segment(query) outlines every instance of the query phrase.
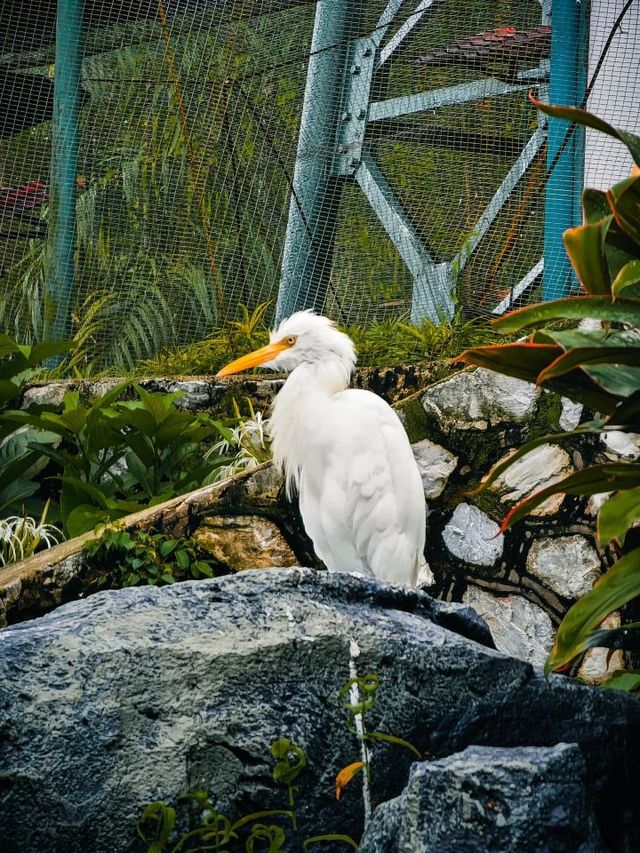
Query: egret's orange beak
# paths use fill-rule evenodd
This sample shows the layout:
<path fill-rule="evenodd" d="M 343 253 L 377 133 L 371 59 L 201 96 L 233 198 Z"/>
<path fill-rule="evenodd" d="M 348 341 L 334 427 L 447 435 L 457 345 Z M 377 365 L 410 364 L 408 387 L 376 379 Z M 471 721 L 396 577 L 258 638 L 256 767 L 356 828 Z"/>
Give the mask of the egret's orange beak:
<path fill-rule="evenodd" d="M 285 350 L 289 349 L 291 345 L 285 342 L 280 342 L 267 345 L 257 350 L 239 358 L 233 361 L 224 367 L 216 374 L 216 378 L 223 378 L 260 365 L 269 361 Z"/>

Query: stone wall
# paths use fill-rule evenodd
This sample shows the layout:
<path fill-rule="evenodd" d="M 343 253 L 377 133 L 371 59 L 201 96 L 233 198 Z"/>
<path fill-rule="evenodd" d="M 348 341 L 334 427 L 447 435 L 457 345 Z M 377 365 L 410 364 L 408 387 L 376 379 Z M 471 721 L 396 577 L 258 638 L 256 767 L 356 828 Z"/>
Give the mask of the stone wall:
<path fill-rule="evenodd" d="M 361 371 L 355 384 L 373 389 L 394 404 L 407 430 L 422 474 L 428 508 L 427 558 L 433 573 L 429 591 L 441 599 L 467 602 L 475 607 L 491 626 L 499 649 L 541 665 L 552 643 L 555 629 L 570 603 L 588 590 L 608 564 L 607 555 L 600 552 L 594 539 L 596 502 L 568 496 L 552 497 L 530 517 L 502 535 L 498 526 L 510 506 L 524 495 L 592 462 L 636 452 L 636 448 L 604 446 L 589 436 L 563 444 L 544 444 L 514 464 L 487 493 L 470 493 L 491 466 L 528 439 L 573 428 L 580 421 L 581 408 L 529 384 L 481 369 L 469 369 L 453 374 L 444 366 L 436 375 L 418 368 Z M 247 568 L 315 564 L 312 549 L 303 531 L 296 507 L 287 504 L 278 475 L 268 466 L 131 517 L 127 523 L 133 527 L 157 527 L 179 535 L 192 534 L 224 572 Z M 81 594 L 84 568 L 76 543 L 66 543 L 0 574 L 0 620 L 11 623 Z M 231 387 L 213 380 L 145 380 L 146 388 L 161 390 L 183 390 L 186 408 L 224 413 L 231 397 L 251 396 L 255 406 L 266 410 L 282 380 L 274 379 L 236 381 Z M 586 658 L 581 675 L 598 681 L 623 663 L 619 652 L 608 661 L 597 649 Z M 23 404 L 60 401 L 68 383 L 33 387 L 25 392 Z M 81 394 L 94 395 L 106 392 L 115 379 L 80 385 Z"/>

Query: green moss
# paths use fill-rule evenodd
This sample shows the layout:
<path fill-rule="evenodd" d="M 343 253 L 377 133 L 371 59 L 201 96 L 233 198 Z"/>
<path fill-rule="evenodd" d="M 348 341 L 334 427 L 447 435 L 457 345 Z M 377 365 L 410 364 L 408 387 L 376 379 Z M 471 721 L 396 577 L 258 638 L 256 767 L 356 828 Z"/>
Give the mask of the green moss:
<path fill-rule="evenodd" d="M 397 407 L 400 413 L 408 436 L 411 443 L 416 442 L 428 437 L 429 429 L 428 418 L 420 400 L 421 394 L 415 395 L 402 403 Z"/>

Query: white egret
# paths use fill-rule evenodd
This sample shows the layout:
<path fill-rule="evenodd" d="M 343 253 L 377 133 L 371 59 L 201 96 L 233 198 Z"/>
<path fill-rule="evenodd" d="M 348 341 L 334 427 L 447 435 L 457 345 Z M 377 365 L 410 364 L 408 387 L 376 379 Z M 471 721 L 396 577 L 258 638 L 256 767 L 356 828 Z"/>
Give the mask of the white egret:
<path fill-rule="evenodd" d="M 329 570 L 370 574 L 394 584 L 415 585 L 424 561 L 426 510 L 422 482 L 407 435 L 396 412 L 373 392 L 347 388 L 357 358 L 352 340 L 325 317 L 304 310 L 289 317 L 271 334 L 269 344 L 230 363 L 217 374 L 219 379 L 259 365 L 290 374 L 274 401 L 269 427 L 275 464 L 285 473 L 288 494 L 298 489 L 301 515 L 316 552 Z"/>

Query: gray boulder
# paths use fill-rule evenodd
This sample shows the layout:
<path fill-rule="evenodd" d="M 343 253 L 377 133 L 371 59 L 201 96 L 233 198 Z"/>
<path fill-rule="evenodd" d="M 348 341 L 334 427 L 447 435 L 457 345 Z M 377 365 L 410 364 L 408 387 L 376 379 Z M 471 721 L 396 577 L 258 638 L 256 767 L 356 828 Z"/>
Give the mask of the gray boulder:
<path fill-rule="evenodd" d="M 520 747 L 514 748 L 470 747 L 461 752 L 440 760 L 414 764 L 406 788 L 400 796 L 379 806 L 365 832 L 360 848 L 361 853 L 392 851 L 399 853 L 482 853 L 486 851 L 542 851 L 553 853 L 605 851 L 583 781 L 585 770 L 583 758 L 577 745 L 561 744 L 554 747 Z"/>
<path fill-rule="evenodd" d="M 444 758 L 472 744 L 494 746 L 553 746 L 560 742 L 577 742 L 587 768 L 585 784 L 605 843 L 613 850 L 635 850 L 640 844 L 640 703 L 628 696 L 582 686 L 558 675 L 548 679 L 528 664 L 496 652 L 484 623 L 469 608 L 437 602 L 421 591 L 395 589 L 368 579 L 296 569 L 277 569 L 161 588 L 144 587 L 104 593 L 63 606 L 45 617 L 0 630 L 0 834 L 4 851 L 91 851 L 95 853 L 145 849 L 135 837 L 135 824 L 145 805 L 157 799 L 175 803 L 180 792 L 207 789 L 218 809 L 233 820 L 254 811 L 286 808 L 287 790 L 273 782 L 270 743 L 285 736 L 304 750 L 308 764 L 296 781 L 299 833 L 287 849 L 300 849 L 301 838 L 328 832 L 360 836 L 363 826 L 362 777 L 354 779 L 337 802 L 334 791 L 336 772 L 360 757 L 360 746 L 349 730 L 339 691 L 354 669 L 361 675 L 376 673 L 380 680 L 375 706 L 367 712 L 367 726 L 410 740 L 421 752 Z M 397 797 L 405 786 L 413 756 L 399 746 L 375 741 L 372 745 L 372 805 Z M 184 818 L 196 826 L 199 816 Z"/>

